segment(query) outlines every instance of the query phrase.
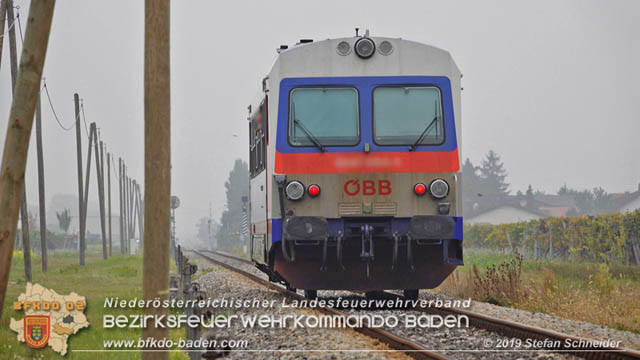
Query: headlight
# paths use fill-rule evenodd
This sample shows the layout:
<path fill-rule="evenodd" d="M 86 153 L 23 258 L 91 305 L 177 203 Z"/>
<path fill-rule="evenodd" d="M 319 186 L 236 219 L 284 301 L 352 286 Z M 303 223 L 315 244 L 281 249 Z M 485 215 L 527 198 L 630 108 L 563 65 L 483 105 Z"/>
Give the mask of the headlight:
<path fill-rule="evenodd" d="M 447 196 L 449 191 L 449 186 L 447 182 L 445 180 L 441 179 L 437 179 L 433 181 L 432 181 L 429 188 L 430 188 L 430 192 L 433 197 L 439 199 L 441 199 Z"/>
<path fill-rule="evenodd" d="M 304 194 L 305 189 L 303 184 L 300 182 L 295 180 L 288 183 L 285 190 L 287 197 L 291 200 L 298 200 L 302 198 Z"/>
<path fill-rule="evenodd" d="M 358 56 L 364 59 L 371 57 L 374 53 L 376 48 L 374 42 L 369 38 L 361 38 L 355 42 L 355 51 Z"/>
<path fill-rule="evenodd" d="M 345 41 L 342 41 L 338 44 L 337 49 L 337 53 L 340 55 L 345 56 L 350 54 L 351 52 L 351 47 L 349 43 Z"/>
<path fill-rule="evenodd" d="M 392 53 L 393 51 L 393 47 L 391 43 L 389 41 L 385 40 L 379 44 L 378 51 L 381 54 L 386 56 Z"/>

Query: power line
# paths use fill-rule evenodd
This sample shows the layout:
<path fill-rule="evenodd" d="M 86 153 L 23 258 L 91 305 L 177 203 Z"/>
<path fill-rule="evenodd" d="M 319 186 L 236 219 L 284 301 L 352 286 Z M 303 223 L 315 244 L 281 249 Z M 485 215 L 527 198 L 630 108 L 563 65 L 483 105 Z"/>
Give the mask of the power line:
<path fill-rule="evenodd" d="M 48 89 L 47 85 L 45 80 L 44 85 L 45 93 L 48 99 L 49 104 L 55 119 L 60 127 L 65 131 L 71 130 L 75 126 L 75 122 L 70 126 L 69 127 L 65 127 L 60 121 L 54 108 L 52 102 Z M 76 118 L 76 122 L 80 119 L 78 118 L 80 117 Z"/>
<path fill-rule="evenodd" d="M 69 127 L 65 127 L 61 122 L 54 108 L 49 92 L 46 82 L 46 79 L 43 78 L 43 83 L 44 81 L 43 87 L 47 96 L 49 104 L 55 119 L 60 127 L 65 131 L 73 129 L 75 123 Z M 20 34 L 21 42 L 24 46 L 22 30 L 19 11 L 20 7 L 16 5 L 16 19 L 18 23 L 19 32 Z M 11 26 L 13 26 L 14 20 Z"/>
<path fill-rule="evenodd" d="M 60 121 L 54 108 L 47 85 L 45 80 L 43 86 L 48 99 L 49 104 L 55 119 L 61 128 L 66 131 L 73 129 L 77 121 L 79 121 L 79 113 L 75 123 L 69 127 L 65 127 Z M 82 114 L 85 131 L 88 139 L 90 136 L 87 125 L 86 118 L 84 108 L 84 103 L 82 99 L 80 104 Z M 21 42 L 23 45 L 23 38 L 19 11 L 20 7 L 16 5 L 16 19 L 18 23 L 19 32 L 20 34 Z M 115 163 L 112 156 L 111 158 L 111 163 L 113 166 L 114 173 L 115 173 L 118 180 L 121 180 L 118 174 L 115 170 Z M 9 27 L 7 31 L 8 31 L 15 25 L 15 19 Z M 3 33 L 0 37 L 5 35 Z"/>

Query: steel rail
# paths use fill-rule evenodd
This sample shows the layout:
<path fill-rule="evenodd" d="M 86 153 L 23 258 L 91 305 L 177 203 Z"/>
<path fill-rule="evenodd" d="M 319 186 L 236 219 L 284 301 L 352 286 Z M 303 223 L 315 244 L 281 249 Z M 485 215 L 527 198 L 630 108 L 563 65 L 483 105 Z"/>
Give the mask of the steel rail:
<path fill-rule="evenodd" d="M 352 328 L 353 330 L 378 340 L 397 350 L 403 351 L 407 355 L 415 359 L 431 359 L 444 360 L 448 358 L 435 352 L 431 351 L 416 343 L 410 340 L 399 337 L 381 329 L 369 327 L 366 323 L 361 327 Z M 305 300 L 304 296 L 288 290 L 281 286 L 263 279 L 256 275 L 223 262 L 215 259 L 197 250 L 192 250 L 198 255 L 217 265 L 241 275 L 258 284 L 278 292 L 290 298 L 298 300 Z M 327 315 L 348 316 L 347 314 L 332 308 L 317 307 L 312 309 Z M 238 261 L 251 264 L 251 260 L 235 257 L 231 255 L 214 252 L 214 254 L 232 259 Z"/>
<path fill-rule="evenodd" d="M 469 325 L 506 336 L 526 340 L 530 339 L 540 341 L 549 340 L 555 344 L 560 343 L 559 347 L 549 348 L 555 352 L 570 354 L 591 360 L 640 359 L 640 352 L 635 350 L 620 348 L 590 346 L 589 344 L 600 343 L 600 341 L 575 336 L 551 330 L 519 323 L 461 309 L 429 306 L 431 307 L 416 307 L 411 309 L 416 311 L 444 316 L 451 315 L 468 317 Z M 214 254 L 247 264 L 253 264 L 250 260 L 232 255 L 215 251 Z M 390 292 L 384 292 L 384 295 L 394 298 L 402 298 L 404 296 Z"/>

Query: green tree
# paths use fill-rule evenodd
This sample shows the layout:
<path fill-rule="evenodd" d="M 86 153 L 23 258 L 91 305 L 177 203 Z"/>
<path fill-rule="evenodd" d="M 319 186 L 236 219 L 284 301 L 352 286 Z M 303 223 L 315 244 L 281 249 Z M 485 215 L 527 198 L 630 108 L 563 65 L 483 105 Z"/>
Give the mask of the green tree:
<path fill-rule="evenodd" d="M 595 188 L 592 190 L 584 190 L 580 191 L 575 189 L 569 188 L 566 184 L 557 191 L 558 195 L 568 196 L 574 199 L 574 201 L 579 210 L 577 214 L 582 215 L 607 214 L 613 211 L 612 198 L 611 194 L 607 193 L 603 188 L 599 187 Z"/>
<path fill-rule="evenodd" d="M 598 187 L 593 189 L 594 200 L 593 201 L 593 209 L 596 214 L 605 214 L 613 211 L 611 200 L 612 200 L 612 196 L 605 191 L 602 187 Z"/>
<path fill-rule="evenodd" d="M 509 194 L 509 184 L 505 181 L 507 176 L 507 172 L 504 168 L 504 166 L 500 159 L 500 156 L 492 150 L 490 150 L 485 157 L 480 167 L 478 168 L 480 177 L 483 185 L 481 190 L 486 195 L 499 198 Z"/>
<path fill-rule="evenodd" d="M 243 213 L 242 208 L 242 196 L 248 196 L 249 190 L 249 173 L 247 163 L 238 158 L 234 164 L 234 166 L 229 175 L 229 179 L 225 182 L 226 194 L 226 208 L 221 217 L 220 222 L 220 227 L 217 233 L 218 247 L 225 248 L 230 248 L 238 245 L 239 236 L 238 235 L 242 230 Z"/>
<path fill-rule="evenodd" d="M 67 234 L 71 221 L 71 216 L 69 210 L 70 209 L 65 209 L 61 212 L 56 212 L 56 216 L 59 224 L 60 229 L 61 229 Z"/>
<path fill-rule="evenodd" d="M 531 184 L 530 183 L 526 191 L 526 195 L 527 199 L 532 200 L 533 200 L 534 194 Z"/>

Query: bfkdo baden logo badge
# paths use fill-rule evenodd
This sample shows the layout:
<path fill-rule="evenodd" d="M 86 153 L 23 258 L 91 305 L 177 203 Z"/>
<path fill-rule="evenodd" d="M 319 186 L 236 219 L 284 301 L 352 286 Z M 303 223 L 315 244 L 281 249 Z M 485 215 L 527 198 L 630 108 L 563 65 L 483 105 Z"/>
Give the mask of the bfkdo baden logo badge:
<path fill-rule="evenodd" d="M 31 347 L 36 348 L 40 348 L 46 345 L 50 337 L 50 316 L 45 316 L 28 315 L 23 317 L 24 323 L 24 341 Z"/>
<path fill-rule="evenodd" d="M 82 329 L 88 327 L 89 323 L 84 313 L 86 306 L 86 298 L 73 292 L 67 295 L 61 295 L 51 289 L 46 288 L 38 284 L 27 283 L 25 292 L 21 294 L 13 303 L 13 311 L 18 312 L 24 312 L 23 318 L 18 320 L 11 317 L 10 322 L 10 329 L 17 333 L 17 340 L 24 343 L 33 348 L 42 348 L 46 346 L 63 356 L 68 352 L 68 339 Z"/>

